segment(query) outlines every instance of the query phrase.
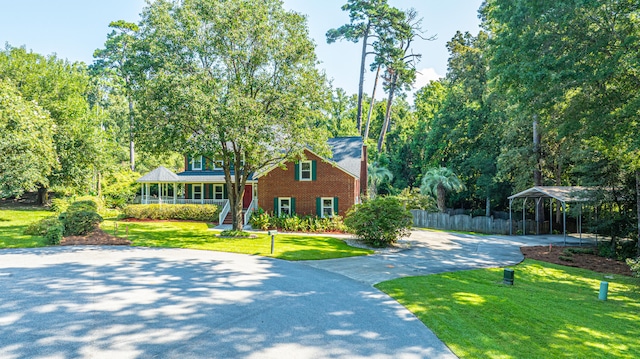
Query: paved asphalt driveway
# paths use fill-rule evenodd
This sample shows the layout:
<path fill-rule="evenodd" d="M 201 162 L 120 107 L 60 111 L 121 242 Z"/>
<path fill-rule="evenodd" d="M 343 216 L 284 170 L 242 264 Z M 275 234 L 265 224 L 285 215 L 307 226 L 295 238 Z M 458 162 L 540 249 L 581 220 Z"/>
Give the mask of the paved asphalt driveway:
<path fill-rule="evenodd" d="M 370 285 L 303 264 L 259 257 L 193 250 L 95 247 L 50 247 L 52 248 L 0 250 L 0 358 L 305 358 L 456 358 L 420 321 L 405 309 Z"/>
<path fill-rule="evenodd" d="M 511 236 L 489 235 L 474 235 L 417 229 L 412 231 L 411 236 L 402 242 L 408 249 L 396 251 L 383 251 L 379 254 L 365 257 L 346 258 L 317 261 L 307 261 L 302 263 L 313 267 L 344 275 L 357 281 L 371 285 L 400 277 L 422 275 L 481 268 L 498 267 L 517 264 L 524 259 L 520 250 L 520 246 L 547 245 L 561 245 L 565 242 L 563 236 L 554 235 L 550 236 Z M 567 245 L 580 243 L 578 238 L 567 237 Z M 593 240 L 583 239 L 582 244 Z"/>

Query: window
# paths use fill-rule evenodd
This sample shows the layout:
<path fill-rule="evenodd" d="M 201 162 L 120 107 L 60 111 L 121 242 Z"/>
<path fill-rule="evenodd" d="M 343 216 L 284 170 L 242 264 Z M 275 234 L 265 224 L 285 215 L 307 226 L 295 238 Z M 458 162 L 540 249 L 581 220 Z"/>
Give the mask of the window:
<path fill-rule="evenodd" d="M 328 197 L 326 198 L 321 198 L 321 217 L 332 217 L 334 214 L 334 198 Z"/>
<path fill-rule="evenodd" d="M 192 188 L 192 199 L 202 199 L 202 185 L 193 185 Z"/>
<path fill-rule="evenodd" d="M 224 198 L 224 185 L 220 184 L 215 184 L 213 187 L 214 191 L 213 198 L 217 200 L 225 199 Z"/>
<path fill-rule="evenodd" d="M 301 181 L 311 181 L 312 179 L 312 161 L 301 161 L 300 164 L 299 169 L 300 167 L 300 172 L 299 177 Z"/>
<path fill-rule="evenodd" d="M 281 215 L 291 215 L 292 213 L 292 203 L 291 198 L 278 198 L 278 214 Z"/>
<path fill-rule="evenodd" d="M 214 170 L 219 170 L 223 169 L 223 161 L 221 160 L 216 160 L 212 163 L 214 163 Z"/>
<path fill-rule="evenodd" d="M 193 156 L 192 159 L 192 170 L 202 170 L 202 166 L 203 162 L 202 160 L 202 156 Z"/>

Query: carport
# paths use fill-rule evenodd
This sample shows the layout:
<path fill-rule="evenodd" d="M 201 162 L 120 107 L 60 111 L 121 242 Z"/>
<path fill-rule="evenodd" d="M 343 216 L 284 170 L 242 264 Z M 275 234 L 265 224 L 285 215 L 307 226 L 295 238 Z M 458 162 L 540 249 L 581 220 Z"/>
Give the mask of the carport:
<path fill-rule="evenodd" d="M 514 199 L 523 198 L 523 207 L 522 211 L 523 219 L 523 234 L 526 234 L 526 203 L 529 198 L 535 201 L 536 214 L 535 212 L 536 222 L 536 234 L 539 234 L 539 210 L 541 201 L 547 198 L 550 198 L 550 217 L 549 226 L 550 234 L 553 234 L 553 222 L 551 218 L 553 217 L 553 200 L 558 201 L 561 205 L 563 216 L 563 233 L 565 246 L 567 237 L 566 228 L 566 215 L 567 203 L 580 203 L 577 227 L 580 235 L 580 239 L 582 239 L 582 203 L 589 201 L 590 199 L 589 193 L 590 189 L 586 187 L 576 186 L 536 186 L 508 197 L 509 201 L 509 234 L 513 235 L 512 207 Z"/>

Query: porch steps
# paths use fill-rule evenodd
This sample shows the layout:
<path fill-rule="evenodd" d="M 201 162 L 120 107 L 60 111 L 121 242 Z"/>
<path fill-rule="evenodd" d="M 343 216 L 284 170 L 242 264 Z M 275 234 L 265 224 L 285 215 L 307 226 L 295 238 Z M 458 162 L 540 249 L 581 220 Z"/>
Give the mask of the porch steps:
<path fill-rule="evenodd" d="M 231 211 L 230 211 L 225 218 L 222 224 L 232 224 L 232 215 Z M 244 217 L 247 210 L 248 209 L 243 209 L 242 214 L 242 221 L 244 221 Z"/>

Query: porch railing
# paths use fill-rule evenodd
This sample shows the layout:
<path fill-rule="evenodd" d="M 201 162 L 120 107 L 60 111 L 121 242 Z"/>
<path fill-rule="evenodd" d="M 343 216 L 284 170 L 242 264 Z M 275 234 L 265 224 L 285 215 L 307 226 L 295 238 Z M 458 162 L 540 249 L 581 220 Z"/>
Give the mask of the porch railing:
<path fill-rule="evenodd" d="M 230 207 L 229 200 L 224 200 L 225 202 L 224 206 L 223 206 L 221 211 L 219 215 L 219 220 L 218 224 L 221 225 L 223 224 L 224 220 L 228 214 L 230 210 Z"/>
<path fill-rule="evenodd" d="M 144 199 L 139 196 L 135 196 L 134 203 L 152 204 L 165 204 L 169 205 L 174 204 L 213 204 L 218 206 L 222 208 L 229 201 L 226 199 L 186 199 L 183 197 L 176 197 L 174 203 L 174 197 L 170 196 L 164 196 L 160 198 L 156 197 L 144 198 Z"/>
<path fill-rule="evenodd" d="M 255 197 L 251 202 L 245 213 L 244 218 L 244 226 L 246 226 L 249 222 L 252 214 L 257 208 L 257 200 Z"/>

